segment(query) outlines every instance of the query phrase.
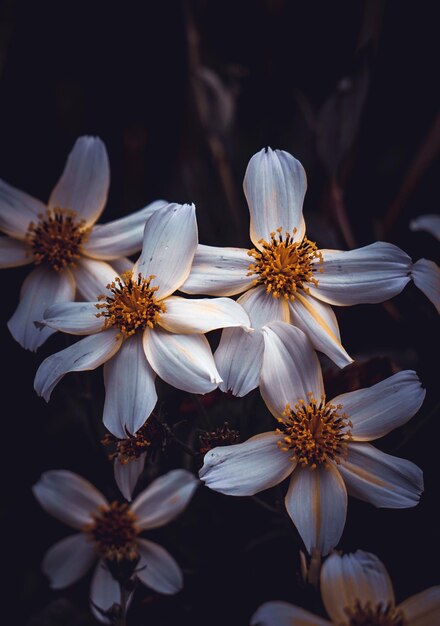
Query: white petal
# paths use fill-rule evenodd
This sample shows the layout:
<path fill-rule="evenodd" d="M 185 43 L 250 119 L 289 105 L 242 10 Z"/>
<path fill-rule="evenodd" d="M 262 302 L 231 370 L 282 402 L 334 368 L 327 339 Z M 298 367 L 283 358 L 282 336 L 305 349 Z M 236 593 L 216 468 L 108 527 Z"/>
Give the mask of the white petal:
<path fill-rule="evenodd" d="M 97 620 L 106 624 L 110 624 L 110 621 L 103 616 L 96 608 L 106 611 L 111 608 L 113 604 L 120 604 L 121 600 L 120 587 L 119 583 L 113 578 L 103 561 L 99 561 L 94 573 L 91 584 L 90 595 L 90 603 L 92 612 Z"/>
<path fill-rule="evenodd" d="M 26 265 L 32 262 L 33 255 L 29 247 L 25 243 L 7 236 L 0 236 L 0 267 L 1 269 Z"/>
<path fill-rule="evenodd" d="M 104 224 L 98 224 L 94 226 L 86 242 L 83 246 L 84 253 L 93 258 L 104 260 L 111 260 L 120 257 L 129 256 L 141 250 L 145 223 L 157 209 L 167 205 L 169 203 L 159 200 L 148 205 L 142 209 L 132 214 Z"/>
<path fill-rule="evenodd" d="M 245 327 L 249 328 L 250 324 L 249 318 L 246 312 L 238 303 L 231 299 L 222 297 L 216 298 L 189 299 L 176 296 L 170 296 L 164 302 L 167 311 L 160 315 L 159 325 L 171 332 L 184 334 L 199 333 L 206 333 L 215 329 L 227 327 Z"/>
<path fill-rule="evenodd" d="M 395 508 L 405 508 L 412 507 L 418 504 L 420 496 L 423 490 L 423 474 L 420 468 L 410 461 L 389 455 L 366 443 L 349 443 L 347 460 L 341 461 L 339 470 L 346 484 L 348 493 L 353 496 L 366 501 L 378 507 Z"/>
<path fill-rule="evenodd" d="M 263 328 L 264 344 L 264 354 L 260 380 L 260 388 L 261 394 L 268 408 L 275 417 L 281 417 L 286 405 L 290 404 L 292 409 L 301 399 L 307 403 L 310 392 L 319 401 L 324 394 L 324 389 L 321 370 L 317 356 L 305 334 L 297 328 L 284 322 L 274 322 Z"/>
<path fill-rule="evenodd" d="M 247 249 L 227 247 L 215 247 L 199 244 L 196 250 L 190 274 L 180 289 L 183 293 L 196 294 L 204 294 L 220 296 L 229 296 L 241 293 L 253 285 L 255 276 L 247 276 L 250 264 L 252 260 L 247 253 Z"/>
<path fill-rule="evenodd" d="M 96 559 L 92 544 L 85 534 L 79 533 L 68 537 L 59 541 L 48 550 L 44 557 L 42 565 L 42 572 L 49 577 L 51 589 L 61 589 L 72 584 L 85 575 Z"/>
<path fill-rule="evenodd" d="M 111 265 L 116 271 L 119 276 L 128 271 L 132 272 L 134 264 L 129 258 L 125 257 L 120 258 L 112 260 Z"/>
<path fill-rule="evenodd" d="M 141 334 L 137 334 L 125 340 L 117 354 L 110 360 L 106 362 L 104 368 L 105 400 L 103 414 L 103 421 L 108 430 L 117 437 L 122 439 L 136 432 L 146 421 L 150 415 L 157 401 L 157 395 L 155 385 L 155 374 L 147 361 L 143 348 Z"/>
<path fill-rule="evenodd" d="M 231 391 L 234 396 L 242 397 L 257 387 L 258 387 L 263 356 L 264 343 L 261 331 L 247 332 L 240 328 L 225 328 L 222 333 L 219 344 L 214 354 L 214 359 L 219 373 L 222 379 L 218 387 L 224 392 Z"/>
<path fill-rule="evenodd" d="M 209 488 L 228 495 L 243 496 L 250 496 L 274 486 L 286 478 L 295 469 L 295 463 L 289 460 L 289 455 L 279 449 L 277 442 L 280 438 L 275 431 L 255 435 L 243 443 L 226 446 L 217 447 L 206 453 L 203 465 L 199 472 L 199 476 Z"/>
<path fill-rule="evenodd" d="M 422 387 L 415 371 L 404 370 L 370 387 L 339 395 L 330 402 L 336 405 L 341 404 L 344 411 L 353 423 L 352 434 L 354 441 L 366 441 L 376 439 L 385 435 L 394 429 L 406 423 L 419 409 L 423 402 L 426 392 Z"/>
<path fill-rule="evenodd" d="M 432 214 L 424 214 L 426 215 L 421 215 L 410 222 L 409 226 L 412 231 L 425 231 L 429 233 L 439 240 L 440 240 L 440 215 Z"/>
<path fill-rule="evenodd" d="M 30 224 L 38 222 L 38 215 L 45 215 L 46 207 L 43 203 L 29 195 L 17 189 L 0 179 L 0 231 L 14 238 L 20 239 L 24 239 Z"/>
<path fill-rule="evenodd" d="M 270 233 L 281 227 L 291 234 L 296 228 L 295 241 L 301 241 L 304 235 L 305 227 L 302 211 L 303 203 L 307 185 L 306 175 L 301 163 L 288 153 L 284 151 L 267 148 L 262 150 L 254 155 L 249 162 L 244 179 L 244 192 L 248 202 L 250 214 L 250 237 L 256 248 L 260 248 L 259 239 L 270 240 Z"/>
<path fill-rule="evenodd" d="M 110 180 L 110 171 L 107 153 L 104 143 L 97 137 L 82 136 L 77 139 L 69 155 L 63 172 L 50 197 L 48 205 L 50 210 L 58 208 L 74 211 L 90 226 L 99 218 L 105 206 Z"/>
<path fill-rule="evenodd" d="M 119 489 L 126 500 L 131 501 L 133 492 L 136 486 L 137 481 L 144 468 L 146 453 L 142 453 L 138 458 L 132 460 L 127 463 L 120 463 L 117 457 L 114 461 L 114 477 Z"/>
<path fill-rule="evenodd" d="M 150 364 L 155 371 L 164 381 L 178 389 L 192 393 L 204 394 L 216 389 L 221 379 L 216 367 L 209 343 L 204 335 L 186 335 L 170 333 L 157 327 L 151 330 L 147 329 L 144 333 L 144 350 Z"/>
<path fill-rule="evenodd" d="M 90 482 L 78 475 L 68 470 L 50 470 L 43 473 L 40 479 L 32 488 L 33 493 L 44 510 L 62 522 L 74 528 L 81 530 L 92 521 L 92 516 L 100 507 L 108 504 L 104 497 Z"/>
<path fill-rule="evenodd" d="M 303 467 L 297 467 L 292 476 L 285 500 L 286 508 L 300 535 L 308 552 L 311 553 L 313 549 L 318 549 L 323 556 L 338 544 L 344 530 L 347 507 L 347 492 L 343 481 L 336 467 L 332 462 L 325 466 L 319 466 L 314 469 Z"/>
<path fill-rule="evenodd" d="M 148 221 L 145 228 L 141 254 L 133 270 L 135 276 L 140 272 L 145 278 L 151 275 L 155 276 L 154 284 L 159 286 L 157 294 L 161 299 L 166 297 L 178 289 L 188 277 L 198 242 L 197 226 L 194 205 L 171 204 L 157 210 Z"/>
<path fill-rule="evenodd" d="M 373 554 L 359 550 L 354 553 L 341 556 L 337 553 L 331 554 L 324 562 L 320 574 L 322 599 L 327 612 L 335 624 L 346 623 L 347 615 L 344 609 L 349 607 L 353 609 L 357 600 L 363 606 L 370 602 L 374 607 L 379 604 L 395 606 L 394 595 L 392 583 L 386 569 L 380 560 Z"/>
<path fill-rule="evenodd" d="M 412 266 L 411 276 L 415 284 L 433 304 L 440 314 L 440 268 L 433 261 L 421 258 Z"/>
<path fill-rule="evenodd" d="M 19 304 L 13 315 L 8 322 L 8 327 L 15 340 L 26 349 L 36 351 L 55 330 L 49 327 L 37 328 L 33 322 L 42 320 L 44 311 L 51 304 L 73 301 L 75 292 L 75 285 L 73 277 L 69 269 L 58 273 L 47 267 L 37 267 L 28 275 L 22 285 Z"/>
<path fill-rule="evenodd" d="M 289 303 L 291 314 L 291 323 L 297 326 L 306 333 L 308 337 L 315 349 L 325 354 L 341 368 L 349 364 L 353 361 L 341 344 L 339 329 L 336 317 L 330 306 L 304 293 L 296 295 L 294 302 Z"/>
<path fill-rule="evenodd" d="M 434 586 L 410 597 L 400 604 L 398 607 L 404 614 L 405 618 L 405 622 L 413 626 L 437 626 L 440 622 L 440 586 Z"/>
<path fill-rule="evenodd" d="M 183 587 L 183 575 L 179 566 L 173 557 L 164 548 L 153 542 L 138 538 L 137 542 L 140 555 L 140 560 L 136 570 L 136 574 L 143 584 L 157 592 L 164 594 L 174 594 L 180 591 Z"/>
<path fill-rule="evenodd" d="M 289 309 L 287 301 L 281 298 L 275 298 L 266 292 L 264 286 L 260 286 L 249 290 L 241 296 L 237 300 L 248 314 L 251 322 L 251 326 L 256 329 L 260 329 L 269 322 L 278 321 L 289 321 L 290 317 Z"/>
<path fill-rule="evenodd" d="M 176 469 L 170 471 L 156 479 L 144 490 L 135 499 L 131 507 L 131 511 L 138 517 L 137 524 L 140 528 L 145 530 L 160 527 L 175 519 L 187 506 L 200 482 L 192 473 L 184 469 Z"/>
<path fill-rule="evenodd" d="M 299 607 L 283 601 L 269 601 L 261 605 L 253 615 L 250 622 L 250 626 L 331 626 L 330 622 L 319 617 Z"/>
<path fill-rule="evenodd" d="M 44 312 L 44 316 L 41 322 L 54 329 L 63 332 L 76 335 L 86 335 L 101 332 L 104 328 L 104 317 L 97 317 L 99 311 L 96 307 L 96 303 L 90 302 L 66 302 L 68 303 L 56 304 L 48 307 Z"/>
<path fill-rule="evenodd" d="M 388 300 L 401 292 L 410 279 L 411 259 L 404 251 L 390 243 L 376 242 L 369 245 L 349 251 L 327 250 L 321 250 L 324 261 L 319 267 L 324 271 L 314 274 L 318 281 L 318 287 L 310 286 L 310 293 L 317 298 L 331 304 L 347 306 L 364 303 L 378 303 Z"/>
<path fill-rule="evenodd" d="M 104 262 L 82 257 L 73 271 L 76 283 L 79 298 L 89 301 L 96 302 L 98 296 L 105 294 L 107 285 L 114 281 L 119 274 L 114 267 L 109 264 Z"/>
<path fill-rule="evenodd" d="M 104 332 L 86 337 L 65 349 L 48 357 L 42 362 L 37 371 L 34 382 L 34 390 L 48 402 L 55 385 L 69 372 L 91 370 L 95 369 L 112 357 L 121 348 L 121 341 L 118 337 L 119 331 L 111 329 Z"/>

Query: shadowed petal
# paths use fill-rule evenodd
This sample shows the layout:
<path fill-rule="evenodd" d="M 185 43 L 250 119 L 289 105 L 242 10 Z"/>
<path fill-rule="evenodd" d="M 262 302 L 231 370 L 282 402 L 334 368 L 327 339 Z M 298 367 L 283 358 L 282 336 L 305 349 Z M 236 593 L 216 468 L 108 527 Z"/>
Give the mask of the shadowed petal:
<path fill-rule="evenodd" d="M 131 460 L 127 463 L 122 463 L 116 458 L 114 461 L 114 474 L 116 483 L 123 496 L 127 501 L 131 501 L 133 492 L 136 486 L 137 481 L 143 470 L 145 464 L 146 454 L 144 451 L 138 458 Z"/>
<path fill-rule="evenodd" d="M 437 626 L 440 622 L 440 586 L 434 586 L 410 597 L 400 604 L 398 607 L 404 614 L 407 623 L 413 626 Z"/>
<path fill-rule="evenodd" d="M 263 356 L 264 345 L 262 333 L 258 331 L 248 332 L 240 328 L 227 328 L 223 330 L 219 344 L 214 354 L 214 359 L 219 373 L 222 379 L 218 387 L 224 392 L 231 391 L 233 395 L 240 397 L 244 396 L 258 386 Z"/>
<path fill-rule="evenodd" d="M 186 334 L 197 333 L 201 334 L 217 329 L 227 327 L 250 327 L 249 317 L 241 305 L 229 298 L 215 298 L 189 299 L 176 296 L 171 296 L 165 299 L 166 312 L 160 315 L 159 325 L 170 332 Z"/>
<path fill-rule="evenodd" d="M 17 267 L 29 264 L 33 261 L 33 255 L 28 245 L 18 240 L 5 236 L 0 236 L 0 268 L 2 269 L 12 267 Z"/>
<path fill-rule="evenodd" d="M 331 626 L 330 622 L 319 617 L 299 607 L 283 601 L 270 601 L 261 605 L 253 615 L 250 622 L 250 626 Z"/>
<path fill-rule="evenodd" d="M 72 584 L 85 575 L 96 559 L 96 555 L 91 542 L 83 532 L 63 539 L 52 546 L 45 554 L 42 565 L 42 571 L 49 578 L 51 589 L 61 589 Z"/>
<path fill-rule="evenodd" d="M 157 592 L 164 594 L 174 594 L 180 591 L 183 587 L 183 575 L 179 566 L 173 557 L 164 548 L 153 542 L 143 539 L 138 539 L 137 543 L 140 555 L 140 560 L 136 572 L 137 577 L 147 586 Z"/>
<path fill-rule="evenodd" d="M 18 239 L 24 239 L 31 223 L 37 223 L 39 215 L 44 215 L 47 207 L 40 201 L 24 192 L 19 190 L 0 179 L 0 230 L 11 237 Z"/>
<path fill-rule="evenodd" d="M 110 264 L 100 261 L 92 259 L 88 259 L 83 257 L 79 261 L 75 268 L 72 270 L 75 278 L 78 293 L 78 297 L 84 300 L 95 302 L 97 301 L 98 296 L 105 294 L 107 285 L 114 281 L 119 274 Z"/>
<path fill-rule="evenodd" d="M 48 307 L 44 312 L 44 317 L 41 322 L 56 330 L 75 335 L 85 335 L 97 333 L 104 329 L 104 317 L 97 317 L 98 310 L 95 303 L 91 302 L 66 302 L 68 303 L 56 304 Z"/>
<path fill-rule="evenodd" d="M 440 314 L 440 269 L 433 261 L 421 258 L 412 267 L 411 275 L 415 285 L 416 285 L 432 303 Z"/>
<path fill-rule="evenodd" d="M 436 239 L 440 240 L 440 215 L 432 214 L 424 214 L 426 215 L 421 215 L 410 222 L 409 226 L 412 231 L 425 231 L 433 235 Z"/>
<path fill-rule="evenodd" d="M 113 604 L 120 604 L 121 600 L 120 585 L 112 576 L 103 561 L 99 561 L 95 569 L 91 584 L 90 595 L 90 600 L 91 610 L 96 619 L 102 623 L 108 624 L 112 623 L 95 607 L 97 607 L 103 611 L 106 611 L 111 608 Z M 132 595 L 129 596 L 131 600 Z"/>
<path fill-rule="evenodd" d="M 245 309 L 249 316 L 251 322 L 251 326 L 256 329 L 260 329 L 269 322 L 280 321 L 288 322 L 290 318 L 289 309 L 287 301 L 281 298 L 275 298 L 266 292 L 265 287 L 259 286 L 249 290 L 238 298 L 237 302 Z"/>

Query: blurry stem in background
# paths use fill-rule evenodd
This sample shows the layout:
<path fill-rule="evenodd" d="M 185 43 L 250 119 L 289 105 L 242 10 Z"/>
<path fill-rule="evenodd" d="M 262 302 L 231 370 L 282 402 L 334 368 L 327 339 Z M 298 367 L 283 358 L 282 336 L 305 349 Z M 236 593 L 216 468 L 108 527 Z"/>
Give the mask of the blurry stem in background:
<path fill-rule="evenodd" d="M 329 194 L 328 198 L 331 212 L 336 222 L 349 249 L 352 249 L 357 247 L 356 241 L 348 218 L 344 201 L 344 194 L 342 188 L 335 177 L 331 177 L 329 183 Z"/>

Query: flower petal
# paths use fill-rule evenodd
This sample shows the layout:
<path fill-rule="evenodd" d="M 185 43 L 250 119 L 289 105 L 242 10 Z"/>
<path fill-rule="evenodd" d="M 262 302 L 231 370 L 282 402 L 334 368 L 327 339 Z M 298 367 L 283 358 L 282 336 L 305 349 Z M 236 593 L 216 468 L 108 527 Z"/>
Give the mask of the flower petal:
<path fill-rule="evenodd" d="M 174 333 L 190 334 L 195 333 L 206 333 L 215 329 L 227 327 L 250 327 L 249 317 L 243 308 L 235 301 L 229 298 L 213 298 L 191 299 L 175 296 L 169 296 L 164 302 L 167 311 L 160 316 L 159 323 L 164 329 Z"/>
<path fill-rule="evenodd" d="M 251 326 L 256 329 L 260 329 L 269 322 L 278 321 L 283 321 L 288 322 L 290 319 L 289 307 L 287 301 L 281 298 L 275 298 L 266 292 L 264 286 L 260 286 L 249 290 L 239 297 L 237 301 L 245 310 L 248 314 L 251 322 Z"/>
<path fill-rule="evenodd" d="M 260 389 L 262 397 L 272 414 L 276 417 L 280 417 L 288 403 L 292 408 L 301 400 L 306 401 L 310 393 L 319 401 L 324 394 L 324 388 L 321 370 L 317 356 L 305 334 L 299 329 L 284 322 L 274 322 L 263 327 L 264 345 L 264 354 L 260 380 Z"/>
<path fill-rule="evenodd" d="M 440 622 L 440 586 L 434 586 L 410 597 L 401 603 L 398 607 L 403 613 L 405 618 L 405 623 L 411 624 L 411 626 L 437 626 Z"/>
<path fill-rule="evenodd" d="M 251 617 L 250 626 L 331 626 L 330 622 L 319 617 L 299 607 L 283 601 L 269 601 L 261 605 Z"/>
<path fill-rule="evenodd" d="M 38 222 L 38 215 L 44 215 L 47 207 L 40 201 L 24 192 L 17 189 L 0 179 L 0 231 L 14 238 L 20 239 L 24 239 L 30 224 Z"/>
<path fill-rule="evenodd" d="M 83 246 L 84 254 L 93 258 L 104 260 L 111 260 L 121 257 L 133 255 L 141 250 L 145 224 L 146 222 L 156 210 L 169 204 L 162 200 L 158 200 L 137 211 L 132 214 L 104 224 L 96 224 L 93 228 L 87 240 Z"/>
<path fill-rule="evenodd" d="M 250 215 L 250 237 L 256 248 L 260 248 L 259 239 L 269 240 L 271 233 L 280 227 L 291 234 L 295 228 L 294 241 L 301 241 L 305 232 L 305 225 L 302 213 L 303 202 L 307 186 L 306 174 L 300 162 L 287 152 L 280 150 L 274 150 L 267 148 L 255 154 L 250 160 L 245 174 L 243 186 L 249 207 Z"/>
<path fill-rule="evenodd" d="M 247 275 L 251 261 L 247 249 L 228 247 L 216 247 L 199 244 L 196 250 L 190 274 L 180 289 L 183 293 L 196 294 L 203 294 L 219 296 L 229 296 L 241 293 L 251 287 L 254 282 L 254 277 Z"/>
<path fill-rule="evenodd" d="M 150 364 L 157 374 L 161 378 L 170 385 L 187 392 L 192 393 L 204 394 L 216 389 L 221 379 L 216 367 L 209 343 L 204 335 L 185 335 L 170 333 L 157 327 L 151 330 L 147 328 L 144 333 L 144 350 Z"/>
<path fill-rule="evenodd" d="M 289 459 L 289 455 L 279 449 L 277 442 L 280 438 L 275 431 L 255 435 L 243 443 L 214 448 L 205 454 L 204 463 L 199 472 L 200 479 L 211 489 L 227 495 L 244 496 L 250 496 L 274 486 L 284 480 L 295 468 L 295 464 Z"/>
<path fill-rule="evenodd" d="M 370 387 L 339 395 L 331 401 L 334 405 L 342 404 L 343 412 L 347 414 L 353 425 L 351 431 L 354 441 L 366 441 L 376 439 L 385 435 L 394 429 L 406 423 L 419 409 L 423 402 L 426 392 L 422 387 L 415 371 L 404 370 Z"/>
<path fill-rule="evenodd" d="M 93 225 L 102 213 L 106 202 L 110 180 L 110 168 L 106 149 L 104 144 L 98 137 L 82 136 L 77 139 L 69 155 L 63 172 L 50 197 L 48 205 L 50 211 L 59 208 L 75 211 L 79 217 L 86 221 L 87 226 Z"/>
<path fill-rule="evenodd" d="M 106 293 L 106 288 L 109 283 L 113 282 L 118 275 L 118 273 L 110 264 L 92 259 L 82 257 L 76 266 L 73 270 L 79 297 L 84 300 L 95 302 L 99 296 Z"/>
<path fill-rule="evenodd" d="M 25 243 L 7 236 L 0 236 L 0 269 L 23 266 L 31 263 L 33 256 L 29 247 Z"/>
<path fill-rule="evenodd" d="M 68 303 L 55 304 L 47 308 L 44 312 L 44 316 L 41 323 L 58 331 L 76 335 L 84 335 L 93 334 L 104 330 L 104 319 L 101 317 L 97 317 L 98 311 L 96 307 L 96 303 L 90 302 L 66 302 Z"/>
<path fill-rule="evenodd" d="M 91 610 L 96 619 L 102 623 L 108 624 L 112 623 L 95 607 L 97 607 L 102 611 L 107 611 L 111 608 L 113 604 L 120 604 L 121 600 L 120 585 L 112 576 L 107 567 L 103 561 L 99 561 L 95 569 L 91 584 L 90 595 L 90 600 Z"/>
<path fill-rule="evenodd" d="M 121 348 L 104 366 L 105 400 L 103 414 L 103 421 L 108 430 L 117 437 L 123 439 L 137 431 L 145 422 L 150 415 L 157 401 L 157 395 L 155 385 L 155 374 L 147 361 L 143 348 L 142 335 L 138 334 L 123 341 Z"/>
<path fill-rule="evenodd" d="M 214 359 L 219 373 L 222 379 L 218 387 L 224 392 L 231 391 L 234 396 L 242 397 L 257 387 L 258 387 L 263 356 L 264 345 L 262 333 L 258 330 L 248 332 L 240 328 L 225 328 L 222 333 L 219 344 L 214 354 Z"/>
<path fill-rule="evenodd" d="M 51 304 L 73 301 L 75 293 L 75 283 L 71 273 L 68 269 L 58 273 L 46 267 L 37 267 L 27 276 L 22 285 L 19 304 L 14 313 L 7 324 L 12 335 L 25 349 L 36 351 L 56 330 L 48 327 L 40 328 L 35 326 L 34 322 L 42 319 L 44 311 Z"/>
<path fill-rule="evenodd" d="M 335 624 L 346 623 L 347 619 L 346 607 L 354 609 L 357 601 L 363 606 L 370 602 L 374 607 L 380 603 L 384 606 L 389 605 L 393 607 L 395 603 L 393 587 L 390 578 L 384 565 L 375 555 L 358 549 L 355 553 L 340 556 L 336 553 L 330 555 L 324 562 L 320 573 L 322 599 L 327 612 Z"/>
<path fill-rule="evenodd" d="M 353 361 L 341 344 L 339 329 L 336 317 L 330 306 L 304 293 L 296 295 L 294 302 L 289 302 L 289 306 L 291 314 L 291 323 L 297 326 L 307 335 L 313 346 L 317 350 L 325 354 L 341 368 L 349 364 Z"/>
<path fill-rule="evenodd" d="M 170 471 L 156 479 L 144 490 L 135 499 L 131 507 L 131 511 L 138 517 L 137 524 L 140 528 L 146 530 L 160 527 L 168 523 L 181 514 L 188 504 L 200 482 L 192 473 L 184 469 L 176 469 Z"/>
<path fill-rule="evenodd" d="M 138 458 L 131 460 L 127 463 L 122 463 L 116 458 L 114 461 L 114 475 L 116 483 L 124 498 L 128 501 L 132 501 L 132 495 L 139 477 L 143 471 L 146 457 L 146 453 L 144 451 Z"/>
<path fill-rule="evenodd" d="M 96 512 L 99 507 L 108 505 L 107 501 L 104 497 L 90 482 L 78 475 L 68 470 L 50 470 L 43 473 L 41 477 L 32 489 L 34 495 L 44 510 L 62 522 L 74 528 L 81 530 L 92 521 L 92 514 Z"/>
<path fill-rule="evenodd" d="M 330 304 L 346 306 L 364 303 L 378 303 L 388 300 L 401 292 L 410 279 L 411 259 L 404 251 L 391 243 L 377 242 L 357 249 L 346 251 L 322 249 L 323 263 L 319 266 L 321 273 L 316 274 L 318 281 L 318 287 L 310 286 L 310 293 L 315 297 Z"/>
<path fill-rule="evenodd" d="M 197 226 L 194 205 L 169 204 L 165 207 L 156 210 L 146 224 L 144 234 L 142 252 L 133 270 L 135 276 L 140 272 L 145 278 L 151 275 L 155 276 L 154 284 L 159 286 L 157 294 L 160 299 L 167 297 L 179 288 L 188 277 L 198 242 Z"/>
<path fill-rule="evenodd" d="M 432 214 L 424 214 L 426 215 L 421 215 L 414 219 L 410 222 L 409 226 L 412 231 L 425 231 L 429 233 L 433 236 L 440 241 L 440 215 Z"/>
<path fill-rule="evenodd" d="M 293 473 L 285 500 L 286 508 L 300 535 L 308 552 L 311 553 L 313 549 L 318 549 L 323 556 L 338 544 L 344 530 L 347 507 L 347 493 L 344 483 L 338 470 L 332 462 L 325 466 L 321 465 L 313 469 L 306 467 L 297 467 Z"/>
<path fill-rule="evenodd" d="M 88 538 L 84 533 L 80 533 L 68 537 L 54 544 L 45 554 L 42 565 L 42 571 L 49 578 L 51 589 L 61 589 L 72 584 L 85 575 L 95 560 L 96 556 L 92 544 Z"/>
<path fill-rule="evenodd" d="M 347 459 L 340 462 L 339 470 L 346 484 L 348 493 L 353 496 L 366 501 L 378 507 L 395 508 L 405 508 L 412 507 L 418 504 L 420 496 L 423 490 L 423 475 L 422 470 L 410 461 L 386 454 L 369 444 L 365 443 L 349 443 Z"/>
<path fill-rule="evenodd" d="M 95 369 L 112 357 L 121 348 L 121 342 L 118 338 L 119 331 L 111 329 L 104 332 L 86 337 L 65 349 L 48 357 L 42 362 L 37 371 L 34 382 L 34 390 L 48 402 L 54 388 L 67 372 L 91 370 Z"/>
<path fill-rule="evenodd" d="M 153 542 L 143 539 L 138 539 L 137 543 L 140 555 L 140 560 L 135 573 L 142 583 L 157 592 L 164 594 L 174 594 L 180 591 L 183 587 L 183 574 L 179 566 L 173 557 L 164 548 Z"/>
<path fill-rule="evenodd" d="M 440 268 L 433 261 L 421 258 L 412 266 L 411 276 L 415 284 L 433 304 L 438 312 L 440 313 Z"/>

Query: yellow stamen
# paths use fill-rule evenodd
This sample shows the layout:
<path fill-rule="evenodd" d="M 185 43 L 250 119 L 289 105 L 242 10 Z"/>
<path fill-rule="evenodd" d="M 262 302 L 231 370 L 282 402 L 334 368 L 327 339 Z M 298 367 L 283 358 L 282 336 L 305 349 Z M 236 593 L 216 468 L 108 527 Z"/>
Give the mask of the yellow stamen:
<path fill-rule="evenodd" d="M 354 607 L 348 607 L 344 609 L 347 615 L 348 621 L 342 623 L 340 626 L 405 626 L 406 622 L 403 613 L 391 605 L 384 605 L 381 603 L 374 605 L 369 602 L 361 606 L 360 600 L 356 600 Z"/>
<path fill-rule="evenodd" d="M 113 502 L 108 506 L 100 507 L 97 513 L 93 515 L 93 522 L 87 525 L 83 530 L 95 544 L 95 547 L 100 557 L 106 560 L 119 562 L 123 560 L 135 561 L 139 556 L 136 540 L 136 538 L 140 530 L 136 525 L 137 518 L 130 510 L 128 504 L 122 504 L 117 502 Z"/>

